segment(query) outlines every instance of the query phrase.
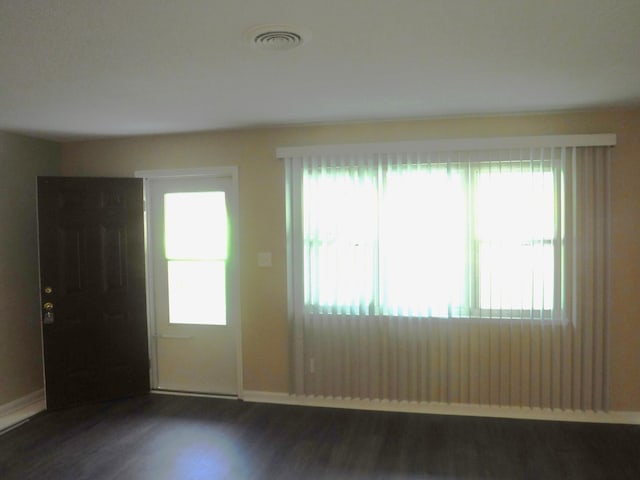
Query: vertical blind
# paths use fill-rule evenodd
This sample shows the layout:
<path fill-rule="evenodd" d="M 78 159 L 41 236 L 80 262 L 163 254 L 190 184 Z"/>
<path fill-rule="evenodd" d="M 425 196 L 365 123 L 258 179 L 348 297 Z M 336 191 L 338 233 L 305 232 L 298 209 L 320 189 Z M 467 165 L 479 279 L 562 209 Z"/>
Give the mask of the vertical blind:
<path fill-rule="evenodd" d="M 472 141 L 447 149 L 427 143 L 414 144 L 280 149 L 278 154 L 287 164 L 290 315 L 292 334 L 292 393 L 328 397 L 519 406 L 592 410 L 607 409 L 606 364 L 608 293 L 608 172 L 612 137 L 553 137 L 555 144 L 541 144 L 540 138 L 517 140 L 522 145 L 494 145 L 475 148 Z"/>

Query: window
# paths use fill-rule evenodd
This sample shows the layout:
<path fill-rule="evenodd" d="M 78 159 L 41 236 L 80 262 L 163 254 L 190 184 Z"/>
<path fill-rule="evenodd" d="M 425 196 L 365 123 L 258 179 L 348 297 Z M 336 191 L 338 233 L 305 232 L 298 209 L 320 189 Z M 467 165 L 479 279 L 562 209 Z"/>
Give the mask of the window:
<path fill-rule="evenodd" d="M 225 272 L 227 256 L 227 218 L 225 192 L 221 191 L 191 192 L 168 193 L 164 195 L 164 251 L 167 268 L 169 314 L 169 324 L 191 324 L 226 325 L 226 299 Z"/>
<path fill-rule="evenodd" d="M 614 134 L 526 137 L 279 148 L 278 156 L 286 162 L 289 313 L 292 355 L 292 393 L 347 398 L 512 405 L 552 408 L 582 408 L 587 405 L 606 405 L 606 333 L 608 323 L 609 169 L 615 138 Z"/>
<path fill-rule="evenodd" d="M 529 172 L 526 165 L 505 171 L 482 169 L 476 174 L 473 220 L 475 227 L 473 240 L 477 269 L 472 278 L 477 279 L 477 308 L 484 311 L 495 309 L 513 316 L 518 311 L 528 312 L 532 310 L 550 312 L 554 306 L 555 286 L 561 287 L 560 268 L 556 268 L 556 258 L 560 258 L 560 240 L 555 237 L 561 230 L 558 193 L 552 168 L 532 164 Z"/>
<path fill-rule="evenodd" d="M 536 311 L 538 315 L 549 316 L 554 306 L 555 287 L 560 281 L 560 268 L 555 268 L 561 242 L 555 239 L 559 230 L 557 174 L 549 162 L 535 160 L 497 162 L 408 164 L 398 165 L 380 163 L 369 165 L 306 168 L 303 172 L 303 195 L 305 306 L 338 312 L 414 316 L 460 317 L 473 316 L 518 317 Z"/>

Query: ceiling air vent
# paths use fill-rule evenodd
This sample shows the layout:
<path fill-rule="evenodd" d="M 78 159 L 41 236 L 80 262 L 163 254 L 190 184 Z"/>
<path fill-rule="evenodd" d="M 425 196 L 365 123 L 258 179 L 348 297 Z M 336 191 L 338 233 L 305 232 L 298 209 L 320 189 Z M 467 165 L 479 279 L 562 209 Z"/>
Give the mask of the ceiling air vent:
<path fill-rule="evenodd" d="M 258 50 L 273 51 L 284 51 L 293 49 L 300 46 L 310 40 L 310 33 L 306 30 L 300 28 L 284 25 L 261 25 L 249 29 L 245 35 L 247 40 L 252 47 Z"/>

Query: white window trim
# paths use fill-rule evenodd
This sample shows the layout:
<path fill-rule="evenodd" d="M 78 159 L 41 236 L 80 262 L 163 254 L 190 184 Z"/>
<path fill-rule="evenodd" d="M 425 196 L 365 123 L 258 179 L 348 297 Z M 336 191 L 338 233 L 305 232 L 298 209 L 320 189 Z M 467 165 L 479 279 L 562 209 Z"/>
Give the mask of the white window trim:
<path fill-rule="evenodd" d="M 298 146 L 277 147 L 275 155 L 279 158 L 301 157 L 319 155 L 389 154 L 413 152 L 418 153 L 441 151 L 489 150 L 496 149 L 523 148 L 613 146 L 617 143 L 616 134 L 607 134 L 550 135 L 538 136 L 469 138 L 459 139 L 441 139 L 394 142 L 332 145 Z"/>
<path fill-rule="evenodd" d="M 238 180 L 238 166 L 222 166 L 220 167 L 211 167 L 187 169 L 169 169 L 145 170 L 135 171 L 134 176 L 138 178 L 150 179 L 153 178 L 169 178 L 192 177 L 231 177 L 236 184 Z"/>

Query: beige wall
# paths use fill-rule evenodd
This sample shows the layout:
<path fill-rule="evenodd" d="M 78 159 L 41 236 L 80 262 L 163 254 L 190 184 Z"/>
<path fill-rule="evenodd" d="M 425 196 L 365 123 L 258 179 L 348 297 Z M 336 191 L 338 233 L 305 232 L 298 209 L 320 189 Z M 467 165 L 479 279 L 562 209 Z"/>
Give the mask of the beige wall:
<path fill-rule="evenodd" d="M 288 390 L 288 341 L 285 248 L 284 170 L 283 163 L 275 158 L 275 149 L 279 146 L 492 136 L 597 133 L 615 133 L 619 136 L 612 181 L 613 227 L 612 320 L 610 341 L 611 353 L 611 398 L 613 410 L 640 410 L 640 296 L 636 292 L 640 279 L 640 243 L 637 239 L 640 225 L 640 108 L 604 111 L 513 116 L 476 117 L 255 129 L 78 142 L 63 145 L 63 172 L 68 175 L 108 175 L 131 176 L 136 169 L 183 168 L 223 165 L 238 165 L 240 181 L 241 288 L 244 376 L 244 389 L 283 392 Z M 260 251 L 273 251 L 273 269 L 257 268 L 256 254 Z"/>
<path fill-rule="evenodd" d="M 0 406 L 43 388 L 41 338 L 39 307 L 38 259 L 36 228 L 36 176 L 57 174 L 59 168 L 60 148 L 58 144 L 0 132 Z"/>

